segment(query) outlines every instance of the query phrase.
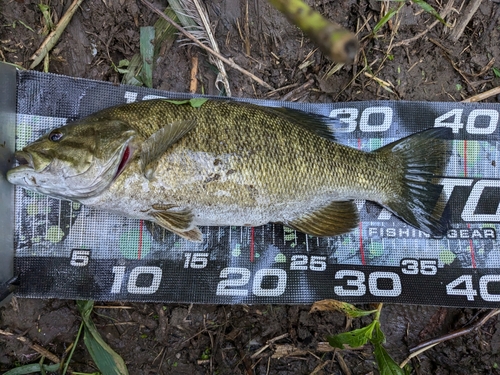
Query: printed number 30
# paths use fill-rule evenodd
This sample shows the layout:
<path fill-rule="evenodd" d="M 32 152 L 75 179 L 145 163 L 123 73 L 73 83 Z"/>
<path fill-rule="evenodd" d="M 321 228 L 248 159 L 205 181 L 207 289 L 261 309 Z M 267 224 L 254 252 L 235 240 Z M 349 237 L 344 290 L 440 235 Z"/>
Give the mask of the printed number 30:
<path fill-rule="evenodd" d="M 369 291 L 373 296 L 388 297 L 396 297 L 400 295 L 402 291 L 402 285 L 398 274 L 391 272 L 373 272 L 369 274 L 368 281 L 368 287 Z M 336 272 L 335 279 L 346 279 L 346 286 L 334 286 L 334 292 L 340 296 L 365 296 L 367 288 L 365 282 L 365 275 L 363 272 L 354 270 L 341 270 Z M 392 285 L 391 289 L 380 289 L 378 284 L 379 280 L 386 280 L 391 281 Z"/>

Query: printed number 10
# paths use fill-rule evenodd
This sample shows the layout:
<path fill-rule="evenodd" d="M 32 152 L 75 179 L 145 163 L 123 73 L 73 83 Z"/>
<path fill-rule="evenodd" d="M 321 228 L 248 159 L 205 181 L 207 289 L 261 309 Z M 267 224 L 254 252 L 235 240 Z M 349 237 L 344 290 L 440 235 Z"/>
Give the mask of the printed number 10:
<path fill-rule="evenodd" d="M 134 268 L 133 268 L 128 276 L 127 292 L 133 294 L 154 294 L 159 288 L 162 277 L 162 268 L 151 266 L 139 266 Z M 122 286 L 125 276 L 126 266 L 113 266 L 114 281 L 111 290 L 112 295 L 113 294 L 121 293 Z M 152 277 L 148 286 L 138 286 L 137 284 L 138 280 L 141 275 L 151 275 Z"/>

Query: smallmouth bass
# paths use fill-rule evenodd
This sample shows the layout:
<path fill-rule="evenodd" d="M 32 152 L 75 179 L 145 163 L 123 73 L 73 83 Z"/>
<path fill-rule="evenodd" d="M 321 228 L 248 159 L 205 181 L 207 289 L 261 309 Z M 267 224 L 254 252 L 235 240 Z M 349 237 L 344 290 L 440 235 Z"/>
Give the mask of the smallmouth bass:
<path fill-rule="evenodd" d="M 392 143 L 372 152 L 360 151 L 336 142 L 329 126 L 333 119 L 290 109 L 263 107 L 246 103 L 210 99 L 195 108 L 188 103 L 157 99 L 112 107 L 53 130 L 15 154 L 20 165 L 7 172 L 7 179 L 12 183 L 49 196 L 76 201 L 89 206 L 133 218 L 151 221 L 188 240 L 203 241 L 199 226 L 257 226 L 276 221 L 313 236 L 333 236 L 348 232 L 358 225 L 359 217 L 353 199 L 365 199 L 381 204 L 407 223 L 427 233 L 439 235 L 446 231 L 447 223 L 441 218 L 444 208 L 440 198 L 442 187 L 434 182 L 443 174 L 448 154 L 447 144 L 443 139 L 451 138 L 451 128 L 432 128 Z"/>

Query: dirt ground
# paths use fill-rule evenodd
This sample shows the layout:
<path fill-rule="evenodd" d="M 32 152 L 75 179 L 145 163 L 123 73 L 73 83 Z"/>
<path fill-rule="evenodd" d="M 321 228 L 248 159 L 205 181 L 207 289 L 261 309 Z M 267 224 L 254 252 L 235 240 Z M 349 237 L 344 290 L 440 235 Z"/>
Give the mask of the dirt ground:
<path fill-rule="evenodd" d="M 390 99 L 420 101 L 459 101 L 500 85 L 491 68 L 500 66 L 500 2 L 484 0 L 455 44 L 450 39 L 450 29 L 439 24 L 426 32 L 435 19 L 407 0 L 397 17 L 371 38 L 369 34 L 379 19 L 383 2 L 374 0 L 308 1 L 315 9 L 359 34 L 361 51 L 356 62 L 345 66 L 331 76 L 327 75 L 333 64 L 316 50 L 314 45 L 263 0 L 216 0 L 206 1 L 222 54 L 256 75 L 276 89 L 269 91 L 235 70 L 227 69 L 233 96 L 319 102 Z M 233 306 L 138 304 L 107 303 L 97 307 L 93 317 L 103 337 L 124 359 L 131 374 L 364 374 L 377 373 L 371 346 L 334 353 L 322 344 L 327 335 L 345 331 L 347 319 L 339 312 L 309 313 L 310 306 Z M 120 83 L 121 76 L 110 63 L 130 58 L 139 51 L 139 27 L 153 25 L 157 17 L 138 0 L 84 0 L 51 55 L 49 72 Z M 80 321 L 74 301 L 14 299 L 11 304 L 0 309 L 0 329 L 28 338 L 26 343 L 0 334 L 0 373 L 21 364 L 37 362 L 41 356 L 28 344 L 38 344 L 61 358 L 75 337 Z M 415 374 L 500 374 L 500 320 L 494 317 L 476 331 L 436 346 L 410 361 Z M 442 335 L 464 326 L 485 312 L 467 309 L 393 305 L 383 307 L 381 326 L 387 336 L 386 347 L 398 364 L 408 356 L 409 349 L 424 340 Z M 0 0 L 0 59 L 27 68 L 30 64 L 30 57 L 43 41 L 43 18 L 35 0 Z M 217 95 L 214 70 L 205 54 L 195 47 L 175 44 L 155 62 L 153 88 L 187 93 L 189 87 L 193 56 L 199 56 L 198 92 Z M 470 0 L 429 0 L 440 13 L 448 5 L 452 6 L 447 21 L 452 25 L 460 24 Z M 81 341 L 71 361 L 71 371 L 88 372 L 98 371 Z M 50 4 L 55 20 L 59 19 L 70 5 L 70 1 L 52 0 Z M 352 328 L 358 328 L 369 322 L 369 317 L 352 321 Z M 158 8 L 166 7 L 166 1 L 154 1 Z M 281 336 L 266 348 L 258 353 L 267 342 Z M 487 100 L 500 103 L 500 95 Z M 290 353 L 278 354 L 287 347 L 292 349 Z"/>

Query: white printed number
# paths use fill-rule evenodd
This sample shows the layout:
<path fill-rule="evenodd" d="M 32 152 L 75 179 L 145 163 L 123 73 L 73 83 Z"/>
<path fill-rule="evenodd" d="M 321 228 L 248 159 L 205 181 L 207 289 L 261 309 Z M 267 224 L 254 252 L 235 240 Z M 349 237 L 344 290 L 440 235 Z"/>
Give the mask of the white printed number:
<path fill-rule="evenodd" d="M 415 259 L 402 259 L 400 263 L 401 267 L 401 270 L 403 274 L 411 275 L 415 275 L 419 274 L 424 275 L 436 275 L 438 269 L 437 264 L 437 260 L 433 259 L 423 259 L 419 260 Z"/>
<path fill-rule="evenodd" d="M 209 253 L 184 253 L 185 258 L 184 267 L 184 268 L 201 269 L 205 268 L 207 266 Z"/>
<path fill-rule="evenodd" d="M 293 255 L 291 258 L 290 270 L 301 270 L 322 271 L 326 271 L 326 256 L 311 256 L 310 258 L 306 255 Z"/>
<path fill-rule="evenodd" d="M 139 266 L 134 268 L 133 268 L 128 276 L 127 288 L 127 292 L 133 294 L 154 294 L 159 288 L 162 277 L 162 269 L 154 266 Z M 114 281 L 110 292 L 113 294 L 121 293 L 123 282 L 126 276 L 126 266 L 114 266 L 112 271 L 114 275 Z M 149 285 L 137 285 L 139 278 L 144 275 L 147 275 L 149 281 Z"/>
<path fill-rule="evenodd" d="M 88 265 L 91 251 L 89 250 L 73 249 L 71 255 L 70 265 L 76 267 L 84 267 Z"/>
<path fill-rule="evenodd" d="M 388 130 L 392 123 L 393 115 L 393 111 L 391 107 L 382 106 L 378 107 L 369 107 L 364 110 L 359 117 L 359 129 L 364 132 L 380 132 Z M 337 131 L 345 132 L 353 132 L 356 128 L 358 124 L 358 117 L 359 111 L 355 108 L 341 108 L 339 109 L 335 109 L 331 111 L 329 116 L 332 118 L 337 118 L 342 122 L 348 126 Z"/>
<path fill-rule="evenodd" d="M 448 295 L 454 295 L 466 297 L 468 301 L 473 301 L 478 294 L 477 290 L 474 287 L 473 279 L 472 275 L 462 275 L 446 285 L 446 291 Z M 489 288 L 491 283 L 500 283 L 500 275 L 484 275 L 479 280 L 479 295 L 484 301 L 493 302 L 500 302 L 500 294 L 491 294 Z"/>
<path fill-rule="evenodd" d="M 499 120 L 499 112 L 492 109 L 476 109 L 471 111 L 467 117 L 466 127 L 465 128 L 467 133 L 472 134 L 490 135 L 496 131 Z M 462 121 L 463 109 L 453 109 L 440 116 L 435 119 L 434 127 L 448 127 L 452 129 L 454 133 L 459 133 L 460 130 L 464 128 L 464 124 Z M 478 120 L 482 118 L 482 122 Z M 481 125 L 479 124 L 484 124 L 487 126 Z"/>
<path fill-rule="evenodd" d="M 402 285 L 398 274 L 391 272 L 371 272 L 368 277 L 368 290 L 373 296 L 382 297 L 398 297 L 402 292 Z M 341 270 L 336 272 L 335 279 L 340 280 L 345 280 L 345 285 L 341 286 L 334 286 L 334 292 L 340 296 L 363 296 L 366 294 L 367 288 L 365 281 L 365 275 L 363 272 L 354 270 Z M 384 281 L 391 285 L 386 288 L 381 288 L 380 285 Z"/>
<path fill-rule="evenodd" d="M 274 269 L 260 269 L 255 273 L 252 285 L 252 293 L 257 296 L 268 297 L 274 297 L 282 295 L 285 291 L 287 282 L 287 275 L 285 270 L 272 268 Z M 223 296 L 240 296 L 244 297 L 248 295 L 249 291 L 246 287 L 250 280 L 251 276 L 250 270 L 246 268 L 232 267 L 227 267 L 222 270 L 219 277 L 225 279 L 220 281 L 217 286 L 216 295 Z M 272 286 L 269 288 L 263 287 L 267 282 L 273 280 Z"/>

